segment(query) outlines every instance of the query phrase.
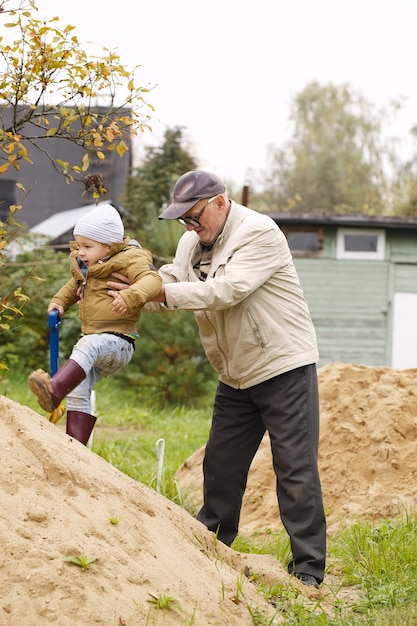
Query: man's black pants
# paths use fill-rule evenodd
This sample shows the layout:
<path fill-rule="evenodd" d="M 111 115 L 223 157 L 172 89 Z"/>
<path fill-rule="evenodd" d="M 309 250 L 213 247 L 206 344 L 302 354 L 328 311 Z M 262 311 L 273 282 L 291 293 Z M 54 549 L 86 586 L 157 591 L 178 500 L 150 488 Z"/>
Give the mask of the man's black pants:
<path fill-rule="evenodd" d="M 319 582 L 323 581 L 326 555 L 326 525 L 317 460 L 319 436 L 319 402 L 316 366 L 313 364 L 290 371 L 247 389 L 235 389 L 220 382 L 216 391 L 211 429 L 205 452 L 203 467 L 204 475 L 204 504 L 197 516 L 198 520 L 218 535 L 218 539 L 229 546 L 237 535 L 241 509 L 249 468 L 266 430 L 270 437 L 274 469 L 277 479 L 277 494 L 281 519 L 290 539 L 293 558 L 288 566 L 288 571 L 314 575 Z"/>

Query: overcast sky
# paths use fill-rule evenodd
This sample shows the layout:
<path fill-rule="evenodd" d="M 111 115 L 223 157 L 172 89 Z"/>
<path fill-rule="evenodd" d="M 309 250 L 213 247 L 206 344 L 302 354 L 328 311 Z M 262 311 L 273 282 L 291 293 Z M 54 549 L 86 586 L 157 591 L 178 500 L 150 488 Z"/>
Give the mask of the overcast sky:
<path fill-rule="evenodd" d="M 288 118 L 292 100 L 309 82 L 316 80 L 322 85 L 348 83 L 359 90 L 372 103 L 382 107 L 398 96 L 406 97 L 406 106 L 397 119 L 395 134 L 405 139 L 411 126 L 417 123 L 417 0 L 241 0 L 212 0 L 206 3 L 192 0 L 137 0 L 132 3 L 103 0 L 37 0 L 38 17 L 60 16 L 60 25 L 73 24 L 81 44 L 91 41 L 117 51 L 126 67 L 142 65 L 136 81 L 142 85 L 157 85 L 148 98 L 155 107 L 152 136 L 146 133 L 142 138 L 145 144 L 159 143 L 166 127 L 182 126 L 200 166 L 240 185 L 255 172 L 265 169 L 268 144 L 280 146 L 288 136 Z"/>

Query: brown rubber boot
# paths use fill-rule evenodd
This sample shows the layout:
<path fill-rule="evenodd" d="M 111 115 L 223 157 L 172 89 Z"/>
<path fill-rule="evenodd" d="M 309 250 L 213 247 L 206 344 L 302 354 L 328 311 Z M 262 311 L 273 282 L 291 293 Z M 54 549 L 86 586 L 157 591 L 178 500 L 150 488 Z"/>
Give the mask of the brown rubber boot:
<path fill-rule="evenodd" d="M 51 379 L 47 373 L 41 369 L 36 370 L 29 375 L 28 382 L 30 388 L 37 397 L 40 405 L 45 411 L 51 413 L 58 407 L 60 403 L 67 395 L 71 391 L 81 383 L 85 379 L 86 375 L 84 371 L 78 363 L 70 359 L 58 371 Z"/>
<path fill-rule="evenodd" d="M 96 420 L 94 416 L 83 412 L 67 410 L 66 433 L 86 446 L 94 427 Z"/>

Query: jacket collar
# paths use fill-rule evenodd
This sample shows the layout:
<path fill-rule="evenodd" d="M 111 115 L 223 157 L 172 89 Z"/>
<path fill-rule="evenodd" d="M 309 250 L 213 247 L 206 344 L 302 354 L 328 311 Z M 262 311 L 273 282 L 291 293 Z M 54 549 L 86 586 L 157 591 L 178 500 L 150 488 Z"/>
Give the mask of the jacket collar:
<path fill-rule="evenodd" d="M 231 234 L 233 230 L 233 224 L 234 224 L 237 212 L 237 203 L 230 199 L 230 206 L 223 228 L 220 234 L 214 243 L 222 246 L 223 238 Z"/>

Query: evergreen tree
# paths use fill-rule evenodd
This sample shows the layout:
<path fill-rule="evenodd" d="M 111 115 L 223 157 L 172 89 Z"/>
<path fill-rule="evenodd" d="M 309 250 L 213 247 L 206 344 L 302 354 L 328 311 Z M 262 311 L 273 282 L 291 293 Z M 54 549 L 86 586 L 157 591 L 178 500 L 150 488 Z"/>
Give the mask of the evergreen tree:
<path fill-rule="evenodd" d="M 184 139 L 181 128 L 166 129 L 161 146 L 147 148 L 142 165 L 133 171 L 128 181 L 126 196 L 123 204 L 125 211 L 124 221 L 126 228 L 138 238 L 142 244 L 151 249 L 157 261 L 164 262 L 173 255 L 179 238 L 184 229 L 175 221 L 161 221 L 157 219 L 162 210 L 171 200 L 172 189 L 178 177 L 188 170 L 197 169 L 196 161 L 183 146 Z"/>

